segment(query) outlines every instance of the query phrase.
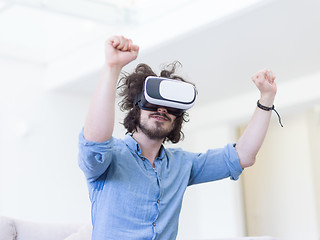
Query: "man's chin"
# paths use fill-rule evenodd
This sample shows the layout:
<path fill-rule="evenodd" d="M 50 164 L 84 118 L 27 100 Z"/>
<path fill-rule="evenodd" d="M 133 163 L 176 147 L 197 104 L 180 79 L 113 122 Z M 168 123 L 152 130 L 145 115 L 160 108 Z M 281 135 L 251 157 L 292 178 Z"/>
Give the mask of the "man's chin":
<path fill-rule="evenodd" d="M 158 127 L 155 129 L 148 129 L 140 126 L 139 128 L 142 133 L 143 133 L 149 138 L 153 140 L 163 140 L 172 132 L 163 129 L 159 127 Z"/>

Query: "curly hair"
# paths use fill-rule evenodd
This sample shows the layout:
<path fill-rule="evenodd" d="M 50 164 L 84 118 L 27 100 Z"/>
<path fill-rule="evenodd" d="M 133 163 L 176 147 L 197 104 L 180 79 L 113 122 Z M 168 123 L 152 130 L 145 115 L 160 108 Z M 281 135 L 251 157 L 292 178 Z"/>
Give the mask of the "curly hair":
<path fill-rule="evenodd" d="M 129 111 L 124 119 L 123 124 L 127 131 L 127 133 L 134 133 L 137 129 L 140 119 L 140 108 L 136 105 L 134 105 L 134 101 L 137 95 L 141 93 L 145 79 L 149 76 L 157 76 L 151 68 L 151 67 L 146 64 L 138 64 L 133 73 L 129 74 L 127 73 L 123 73 L 123 77 L 120 78 L 118 89 L 120 89 L 119 95 L 124 98 L 119 102 L 121 111 Z M 184 138 L 184 134 L 182 131 L 182 127 L 183 123 L 189 121 L 189 115 L 185 111 L 182 115 L 177 117 L 174 122 L 174 128 L 164 140 L 164 141 L 170 141 L 173 143 L 177 143 Z M 176 67 L 181 66 L 181 62 L 176 61 L 166 66 L 161 72 L 159 77 L 181 80 L 179 81 L 187 82 L 182 77 L 175 75 Z"/>

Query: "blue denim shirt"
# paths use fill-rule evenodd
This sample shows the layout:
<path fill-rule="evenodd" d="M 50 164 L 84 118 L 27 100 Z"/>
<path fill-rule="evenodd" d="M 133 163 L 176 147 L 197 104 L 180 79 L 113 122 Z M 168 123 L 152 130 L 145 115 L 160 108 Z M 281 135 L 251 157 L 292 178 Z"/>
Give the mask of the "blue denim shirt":
<path fill-rule="evenodd" d="M 220 149 L 209 150 L 205 153 L 192 153 L 176 148 L 169 148 L 161 147 L 160 156 L 155 159 L 155 169 L 148 160 L 142 156 L 140 148 L 136 141 L 127 134 L 123 140 L 114 138 L 102 143 L 87 141 L 81 132 L 79 139 L 79 165 L 86 177 L 88 183 L 89 195 L 92 205 L 92 221 L 93 227 L 92 240 L 149 240 L 154 239 L 171 240 L 176 239 L 179 217 L 183 196 L 187 186 L 200 183 L 212 181 L 229 177 L 234 180 L 238 179 L 242 171 L 237 154 L 232 144 Z"/>

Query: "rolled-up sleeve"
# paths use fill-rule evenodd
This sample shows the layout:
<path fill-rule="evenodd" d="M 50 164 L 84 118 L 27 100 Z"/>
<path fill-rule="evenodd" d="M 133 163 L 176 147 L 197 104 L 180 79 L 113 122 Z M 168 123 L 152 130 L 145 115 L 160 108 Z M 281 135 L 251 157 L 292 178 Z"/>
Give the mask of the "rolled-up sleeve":
<path fill-rule="evenodd" d="M 233 180 L 237 180 L 242 172 L 243 170 L 240 164 L 238 155 L 234 147 L 234 144 L 229 144 L 222 148 L 209 150 L 205 153 L 198 154 L 194 157 L 193 162 L 189 185 L 195 184 L 217 180 L 229 177 Z"/>
<path fill-rule="evenodd" d="M 95 180 L 106 171 L 112 161 L 112 149 L 114 144 L 114 140 L 113 136 L 110 140 L 103 142 L 95 142 L 86 140 L 83 135 L 83 129 L 79 135 L 79 146 L 78 163 L 80 168 L 84 173 L 88 181 L 91 182 Z"/>

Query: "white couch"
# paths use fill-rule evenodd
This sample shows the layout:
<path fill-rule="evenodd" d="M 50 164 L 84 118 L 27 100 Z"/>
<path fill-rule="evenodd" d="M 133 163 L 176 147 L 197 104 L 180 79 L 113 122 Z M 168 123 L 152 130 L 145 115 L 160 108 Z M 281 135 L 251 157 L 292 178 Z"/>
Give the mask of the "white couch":
<path fill-rule="evenodd" d="M 41 223 L 33 222 L 21 220 L 0 216 L 0 240 L 91 240 L 91 224 L 75 224 Z"/>
<path fill-rule="evenodd" d="M 26 221 L 5 217 L 0 217 L 0 240 L 91 240 L 91 230 L 92 232 L 91 224 L 63 224 L 43 223 L 39 223 Z M 239 237 L 241 238 L 219 239 L 213 239 L 216 240 L 276 240 L 275 238 L 269 237 Z"/>

